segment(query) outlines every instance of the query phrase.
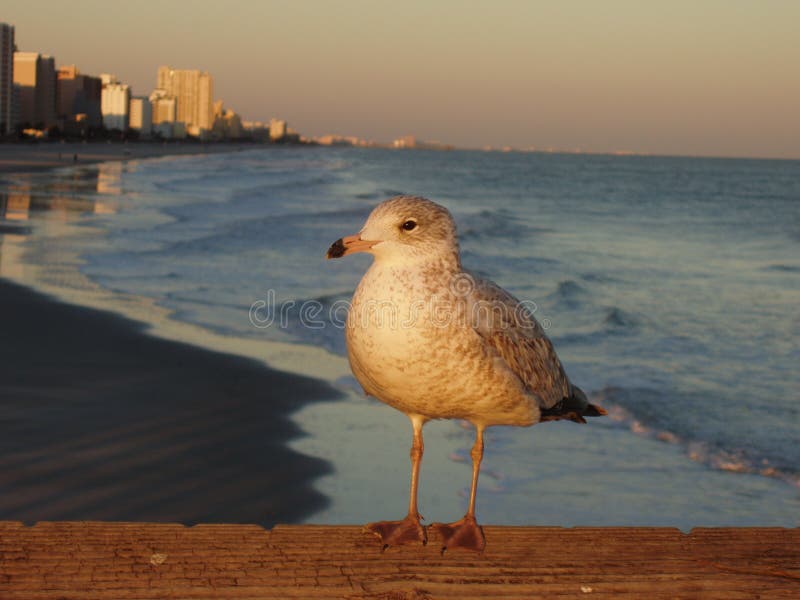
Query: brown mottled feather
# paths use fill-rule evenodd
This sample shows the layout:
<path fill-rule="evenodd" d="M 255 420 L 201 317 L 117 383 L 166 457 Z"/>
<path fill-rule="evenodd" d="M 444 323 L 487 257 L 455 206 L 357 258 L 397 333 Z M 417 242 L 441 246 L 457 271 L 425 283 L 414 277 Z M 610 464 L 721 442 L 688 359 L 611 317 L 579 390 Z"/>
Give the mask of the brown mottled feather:
<path fill-rule="evenodd" d="M 474 320 L 476 330 L 483 339 L 505 362 L 530 392 L 536 396 L 542 409 L 549 409 L 570 396 L 570 383 L 552 344 L 531 312 L 513 296 L 492 282 L 476 278 L 472 295 L 473 313 L 480 316 Z"/>
<path fill-rule="evenodd" d="M 551 342 L 538 322 L 530 311 L 512 295 L 490 281 L 474 278 L 475 284 L 470 296 L 473 321 L 476 331 L 493 351 L 500 357 L 538 400 L 542 421 L 565 419 L 585 423 L 583 416 L 599 416 L 607 413 L 604 409 L 589 403 L 583 391 L 571 384 Z"/>

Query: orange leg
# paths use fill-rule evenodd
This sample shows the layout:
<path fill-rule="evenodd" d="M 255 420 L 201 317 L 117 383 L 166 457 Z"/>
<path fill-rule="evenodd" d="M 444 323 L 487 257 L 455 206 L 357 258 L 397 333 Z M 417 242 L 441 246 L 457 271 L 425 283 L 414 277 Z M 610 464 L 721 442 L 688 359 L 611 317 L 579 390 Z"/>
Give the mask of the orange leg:
<path fill-rule="evenodd" d="M 485 546 L 485 539 L 482 529 L 477 523 L 475 515 L 475 508 L 478 479 L 484 448 L 483 438 L 484 426 L 476 425 L 476 440 L 471 452 L 473 467 L 472 482 L 468 510 L 465 516 L 458 521 L 448 524 L 432 524 L 431 527 L 441 535 L 443 540 L 442 552 L 448 549 L 461 548 L 481 552 Z"/>
<path fill-rule="evenodd" d="M 419 542 L 423 544 L 427 543 L 427 537 L 425 529 L 420 522 L 420 516 L 418 512 L 417 501 L 420 465 L 424 450 L 422 427 L 425 421 L 420 417 L 412 415 L 411 420 L 414 433 L 410 456 L 412 465 L 410 494 L 409 501 L 409 510 L 407 516 L 399 521 L 383 521 L 369 524 L 365 526 L 366 530 L 376 535 L 381 539 L 384 549 L 391 545 L 399 545 Z"/>

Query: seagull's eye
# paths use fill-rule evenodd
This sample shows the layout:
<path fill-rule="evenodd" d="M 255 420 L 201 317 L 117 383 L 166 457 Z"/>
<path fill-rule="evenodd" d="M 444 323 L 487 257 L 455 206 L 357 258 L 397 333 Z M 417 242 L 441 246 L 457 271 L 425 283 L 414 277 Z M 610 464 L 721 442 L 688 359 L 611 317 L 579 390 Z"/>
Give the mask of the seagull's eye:
<path fill-rule="evenodd" d="M 413 220 L 407 220 L 401 226 L 403 230 L 410 231 L 416 228 L 417 224 L 417 222 Z"/>

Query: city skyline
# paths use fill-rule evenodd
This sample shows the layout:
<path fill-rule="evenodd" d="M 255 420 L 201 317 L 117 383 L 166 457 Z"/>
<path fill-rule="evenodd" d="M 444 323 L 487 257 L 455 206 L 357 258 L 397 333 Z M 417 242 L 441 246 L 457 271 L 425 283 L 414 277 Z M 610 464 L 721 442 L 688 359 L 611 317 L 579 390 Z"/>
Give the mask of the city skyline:
<path fill-rule="evenodd" d="M 503 146 L 592 152 L 800 158 L 800 81 L 795 75 L 800 53 L 793 24 L 800 21 L 800 3 L 778 1 L 730 3 L 714 0 L 701 3 L 678 2 L 662 7 L 633 1 L 544 3 L 501 2 L 481 9 L 455 2 L 413 3 L 395 7 L 353 1 L 336 6 L 325 3 L 230 2 L 222 16 L 211 2 L 169 3 L 116 6 L 112 17 L 94 0 L 71 6 L 49 1 L 33 5 L 9 0 L 0 19 L 16 26 L 17 50 L 55 56 L 59 65 L 76 64 L 87 73 L 114 73 L 140 97 L 156 87 L 154 73 L 162 64 L 214 73 L 214 96 L 235 107 L 244 119 L 264 121 L 279 115 L 309 137 L 329 134 L 350 135 L 387 143 L 406 134 L 465 147 Z"/>

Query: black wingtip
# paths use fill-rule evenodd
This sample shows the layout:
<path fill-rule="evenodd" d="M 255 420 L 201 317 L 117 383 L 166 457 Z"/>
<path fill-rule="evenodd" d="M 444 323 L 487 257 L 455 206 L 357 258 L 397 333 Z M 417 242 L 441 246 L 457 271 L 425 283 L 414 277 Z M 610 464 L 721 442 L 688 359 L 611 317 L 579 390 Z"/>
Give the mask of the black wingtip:
<path fill-rule="evenodd" d="M 586 408 L 582 414 L 586 416 L 594 417 L 605 416 L 608 414 L 607 410 L 600 406 L 595 404 L 589 403 Z"/>
<path fill-rule="evenodd" d="M 598 417 L 607 415 L 607 410 L 596 404 L 589 403 L 585 393 L 578 386 L 570 385 L 570 396 L 563 399 L 553 406 L 547 409 L 542 409 L 540 417 L 542 421 L 560 420 L 569 420 L 580 423 L 586 423 L 585 417 Z"/>

